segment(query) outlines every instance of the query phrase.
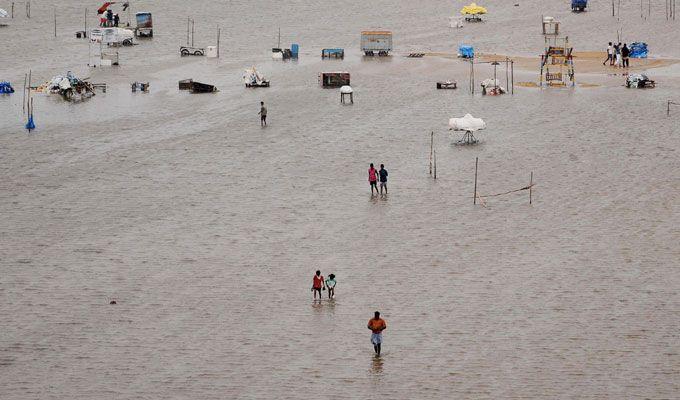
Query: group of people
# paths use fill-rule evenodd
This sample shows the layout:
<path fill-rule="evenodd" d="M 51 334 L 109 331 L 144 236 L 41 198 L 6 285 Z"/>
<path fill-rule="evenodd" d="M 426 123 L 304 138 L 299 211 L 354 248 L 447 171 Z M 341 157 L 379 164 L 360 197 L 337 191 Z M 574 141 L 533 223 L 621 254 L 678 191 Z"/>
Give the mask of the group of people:
<path fill-rule="evenodd" d="M 322 291 L 328 290 L 328 299 L 334 299 L 334 290 L 337 284 L 334 273 L 329 274 L 328 279 L 324 279 L 323 275 L 321 275 L 321 271 L 317 270 L 313 277 L 311 290 L 312 290 L 315 301 L 318 295 L 319 302 L 322 298 Z M 374 317 L 368 321 L 367 327 L 371 332 L 371 342 L 373 345 L 375 354 L 379 356 L 381 352 L 382 336 L 382 332 L 387 328 L 386 321 L 380 317 L 380 311 L 374 311 Z"/>
<path fill-rule="evenodd" d="M 620 42 L 617 44 L 613 44 L 609 41 L 607 49 L 607 58 L 603 63 L 603 65 L 606 65 L 608 61 L 610 66 L 615 66 L 619 68 L 629 68 L 630 49 L 626 43 L 621 44 Z"/>
<path fill-rule="evenodd" d="M 383 193 L 383 189 L 385 196 L 387 193 L 387 183 L 388 173 L 386 169 L 384 168 L 384 164 L 380 164 L 380 170 L 376 170 L 373 163 L 370 163 L 368 171 L 368 178 L 372 197 L 375 189 L 375 195 L 380 194 L 382 197 Z M 380 184 L 380 189 L 378 192 L 378 180 Z"/>
<path fill-rule="evenodd" d="M 100 15 L 100 27 L 118 27 L 120 19 L 118 13 L 114 14 L 112 10 L 108 9 L 105 12 Z"/>

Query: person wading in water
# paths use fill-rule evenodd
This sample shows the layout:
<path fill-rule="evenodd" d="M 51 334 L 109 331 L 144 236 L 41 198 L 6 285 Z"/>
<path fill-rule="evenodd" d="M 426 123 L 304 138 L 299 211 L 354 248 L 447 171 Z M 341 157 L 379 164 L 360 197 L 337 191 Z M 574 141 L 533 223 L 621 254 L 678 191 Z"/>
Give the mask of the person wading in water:
<path fill-rule="evenodd" d="M 317 270 L 313 278 L 313 282 L 312 291 L 314 294 L 314 298 L 316 301 L 317 293 L 318 292 L 319 301 L 320 300 L 322 299 L 321 291 L 326 289 L 325 288 L 324 278 L 321 274 L 319 270 Z"/>
<path fill-rule="evenodd" d="M 380 356 L 382 339 L 382 331 L 386 329 L 386 324 L 385 320 L 381 319 L 379 311 L 375 311 L 374 318 L 370 319 L 368 322 L 367 328 L 372 331 L 371 342 L 374 346 L 374 350 L 377 356 Z"/>

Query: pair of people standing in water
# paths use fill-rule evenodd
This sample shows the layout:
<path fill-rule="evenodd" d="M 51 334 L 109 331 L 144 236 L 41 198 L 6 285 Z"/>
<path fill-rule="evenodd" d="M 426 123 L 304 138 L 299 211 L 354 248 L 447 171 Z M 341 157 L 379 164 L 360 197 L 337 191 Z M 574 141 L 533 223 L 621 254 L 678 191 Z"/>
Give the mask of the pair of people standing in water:
<path fill-rule="evenodd" d="M 313 278 L 312 291 L 314 295 L 314 299 L 316 300 L 317 294 L 320 301 L 322 298 L 322 290 L 328 289 L 328 298 L 333 300 L 334 296 L 334 291 L 336 284 L 335 275 L 331 273 L 325 281 L 319 270 L 317 270 Z"/>
<path fill-rule="evenodd" d="M 380 164 L 380 170 L 376 170 L 371 162 L 368 171 L 368 178 L 372 196 L 374 195 L 374 188 L 375 190 L 375 195 L 380 194 L 382 197 L 383 193 L 383 188 L 385 196 L 387 193 L 387 181 L 388 173 L 386 169 L 384 168 L 384 164 Z M 379 179 L 380 185 L 380 190 L 378 193 L 378 187 L 377 185 Z"/>

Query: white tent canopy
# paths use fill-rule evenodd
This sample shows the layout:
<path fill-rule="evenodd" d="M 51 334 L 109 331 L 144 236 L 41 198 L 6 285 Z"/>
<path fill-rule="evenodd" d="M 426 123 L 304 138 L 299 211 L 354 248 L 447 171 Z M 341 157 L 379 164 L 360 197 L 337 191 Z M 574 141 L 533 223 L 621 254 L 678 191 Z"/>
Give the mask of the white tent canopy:
<path fill-rule="evenodd" d="M 449 125 L 451 129 L 459 131 L 463 131 L 472 132 L 484 129 L 486 128 L 486 123 L 480 118 L 476 118 L 468 113 L 464 117 L 460 118 L 451 118 L 449 121 Z"/>
<path fill-rule="evenodd" d="M 6 10 L 0 8 L 0 18 L 6 18 L 8 15 L 7 11 L 4 11 Z"/>
<path fill-rule="evenodd" d="M 340 92 L 344 94 L 348 94 L 353 93 L 353 89 L 349 85 L 345 85 L 340 88 Z"/>

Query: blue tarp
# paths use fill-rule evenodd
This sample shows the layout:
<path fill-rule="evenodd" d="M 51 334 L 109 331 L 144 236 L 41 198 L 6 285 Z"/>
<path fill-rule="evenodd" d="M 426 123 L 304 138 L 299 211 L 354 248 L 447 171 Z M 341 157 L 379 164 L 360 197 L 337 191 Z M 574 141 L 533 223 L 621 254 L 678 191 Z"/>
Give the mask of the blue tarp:
<path fill-rule="evenodd" d="M 585 8 L 587 5 L 587 0 L 572 0 L 571 3 L 572 8 L 577 7 L 581 7 Z"/>
<path fill-rule="evenodd" d="M 459 51 L 460 57 L 465 58 L 474 58 L 474 50 L 472 46 L 464 45 L 459 46 Z"/>
<path fill-rule="evenodd" d="M 648 52 L 647 44 L 642 42 L 635 42 L 630 44 L 630 52 L 629 57 L 632 58 L 647 58 Z"/>
<path fill-rule="evenodd" d="M 7 94 L 14 93 L 14 90 L 10 83 L 11 82 L 4 81 L 0 81 L 0 94 Z"/>
<path fill-rule="evenodd" d="M 30 115 L 27 122 L 25 126 L 26 129 L 30 131 L 35 129 L 35 123 L 34 125 L 33 115 Z"/>

